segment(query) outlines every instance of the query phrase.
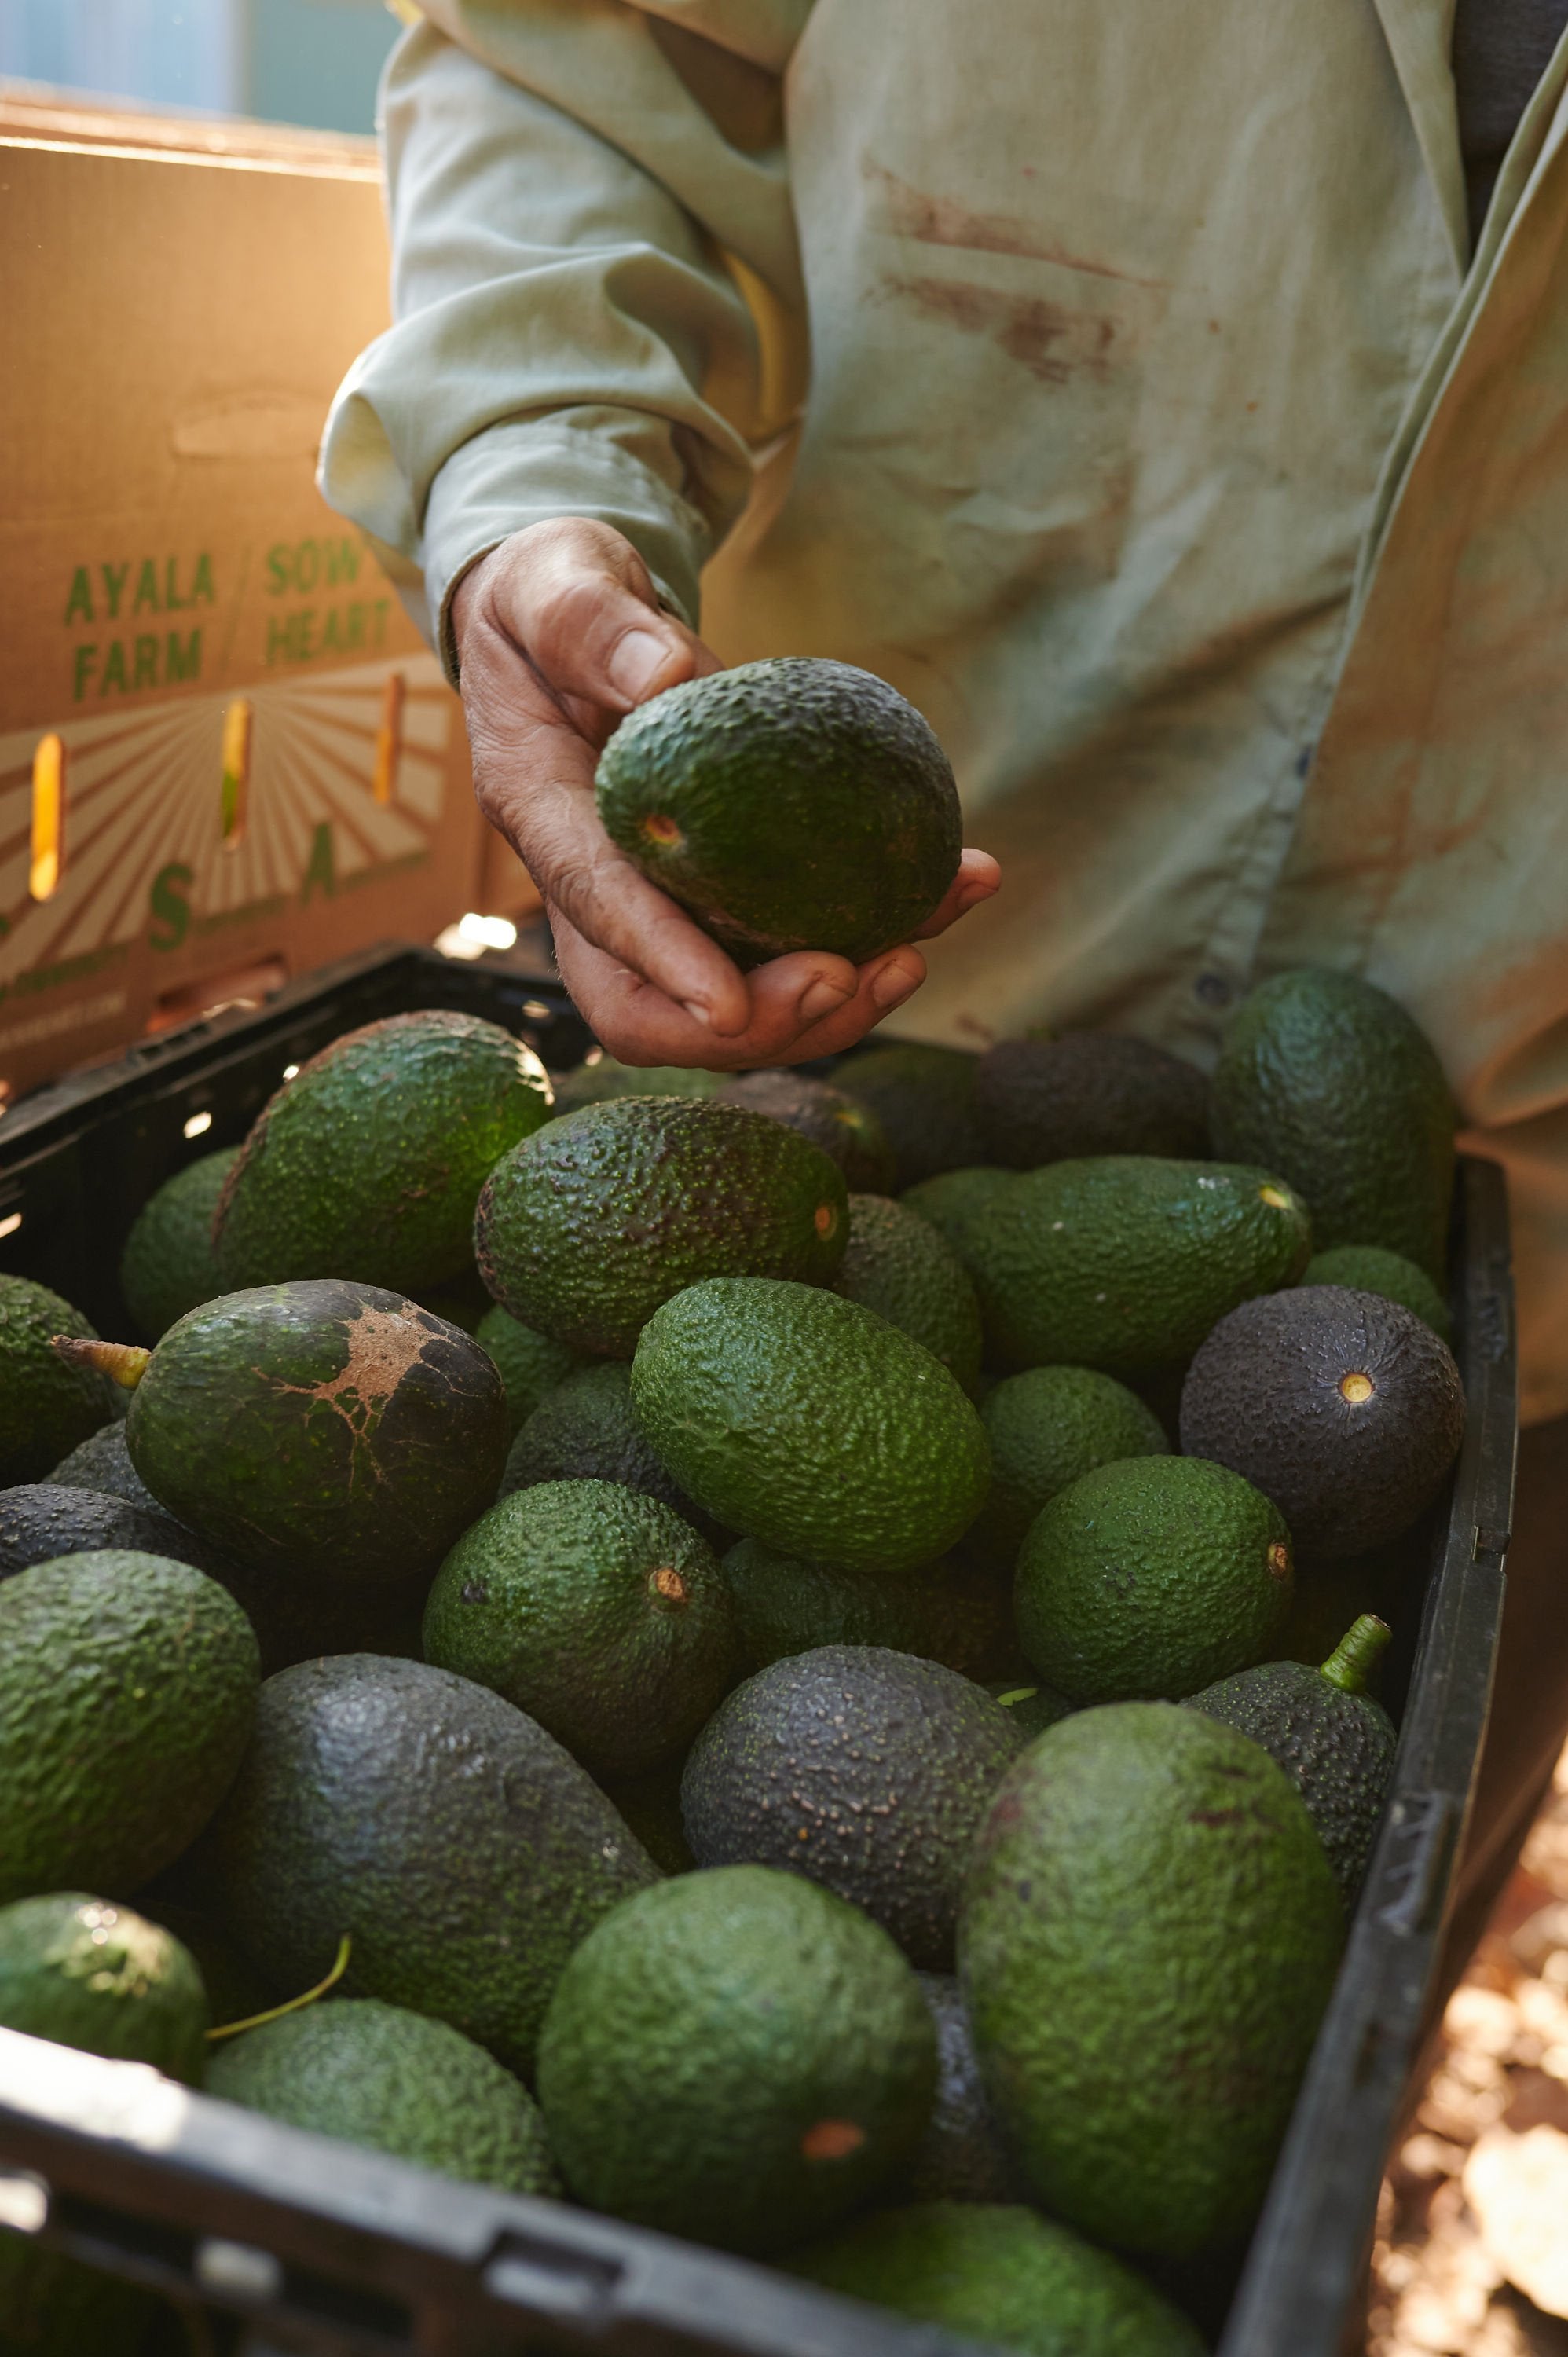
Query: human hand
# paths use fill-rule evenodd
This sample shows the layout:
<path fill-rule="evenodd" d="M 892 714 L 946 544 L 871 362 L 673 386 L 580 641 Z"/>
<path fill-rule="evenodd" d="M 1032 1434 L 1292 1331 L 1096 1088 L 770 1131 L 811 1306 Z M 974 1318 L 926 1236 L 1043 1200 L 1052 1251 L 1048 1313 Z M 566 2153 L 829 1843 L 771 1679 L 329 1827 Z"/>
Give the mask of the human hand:
<path fill-rule="evenodd" d="M 517 533 L 468 570 L 453 598 L 452 616 L 479 806 L 523 858 L 546 903 L 562 976 L 583 1017 L 610 1053 L 625 1064 L 684 1064 L 724 1070 L 798 1062 L 844 1049 L 911 995 L 925 976 L 925 963 L 913 944 L 897 947 L 859 967 L 826 951 L 790 952 L 743 974 L 712 939 L 611 843 L 597 816 L 593 786 L 598 755 L 619 717 L 666 688 L 720 669 L 716 657 L 680 621 L 660 608 L 644 563 L 623 535 L 597 522 L 564 518 Z M 997 888 L 1000 870 L 988 854 L 966 849 L 950 889 L 920 933 L 934 936 Z"/>

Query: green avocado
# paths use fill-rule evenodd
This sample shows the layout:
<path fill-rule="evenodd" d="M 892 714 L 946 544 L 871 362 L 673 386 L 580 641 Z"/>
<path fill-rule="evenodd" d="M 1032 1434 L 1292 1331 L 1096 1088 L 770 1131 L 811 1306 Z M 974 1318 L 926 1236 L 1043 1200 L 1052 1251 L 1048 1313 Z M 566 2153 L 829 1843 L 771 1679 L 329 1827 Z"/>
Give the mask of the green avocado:
<path fill-rule="evenodd" d="M 74 1891 L 58 1891 L 18 1900 L 0 1910 L 0 2026 L 101 2056 L 143 2061 L 191 2086 L 202 2085 L 207 2063 L 208 2004 L 200 1973 L 188 1950 L 165 1929 L 124 1907 Z"/>
<path fill-rule="evenodd" d="M 596 1776 L 639 1776 L 683 1749 L 719 1703 L 739 1666 L 736 1618 L 728 1586 L 712 1552 L 696 1532 L 660 1501 L 606 1480 L 573 1480 L 537 1484 L 503 1500 L 468 1529 L 446 1558 L 430 1591 L 424 1624 L 425 1659 L 495 1691 L 536 1719 Z"/>
<path fill-rule="evenodd" d="M 643 873 L 682 906 L 744 967 L 796 950 L 828 950 L 858 964 L 912 937 L 942 900 L 958 870 L 961 840 L 961 809 L 950 763 L 925 719 L 896 690 L 871 673 L 833 661 L 783 657 L 756 662 L 680 684 L 634 709 L 618 726 L 600 759 L 595 785 L 598 813 L 611 839 Z"/>
<path fill-rule="evenodd" d="M 1151 1376 L 1186 1361 L 1219 1318 L 1240 1302 L 1296 1280 L 1311 1251 L 1306 1212 L 1300 1200 L 1264 1168 L 1126 1155 L 1054 1163 L 1022 1175 L 964 1221 L 960 1248 L 980 1296 L 989 1359 L 1012 1371 L 1055 1362 L 1093 1367 L 1127 1380 Z"/>
<path fill-rule="evenodd" d="M 506 1463 L 499 1492 L 502 1499 L 542 1482 L 595 1480 L 640 1491 L 670 1507 L 712 1544 L 724 1544 L 722 1529 L 691 1501 L 665 1468 L 637 1424 L 631 1398 L 630 1371 L 625 1361 L 596 1361 L 575 1368 L 535 1408 L 515 1437 Z"/>
<path fill-rule="evenodd" d="M 1119 1459 L 1167 1454 L 1168 1444 L 1159 1421 L 1137 1396 L 1112 1377 L 1091 1369 L 1058 1365 L 1031 1369 L 1004 1380 L 988 1392 L 978 1409 L 992 1449 L 993 1477 L 986 1505 L 966 1541 L 966 1547 L 1010 1572 L 1036 1515 L 1049 1500 L 1086 1472 Z"/>
<path fill-rule="evenodd" d="M 0 1492 L 0 1581 L 34 1565 L 81 1553 L 126 1549 L 189 1564 L 225 1583 L 219 1559 L 192 1534 L 152 1502 L 143 1509 L 122 1498 L 52 1482 L 16 1486 Z"/>
<path fill-rule="evenodd" d="M 570 2190 L 591 2207 L 646 2226 L 740 2252 L 766 2254 L 827 2229 L 890 2181 L 916 2149 L 931 2107 L 937 2071 L 934 2030 L 915 1975 L 886 1933 L 853 1906 L 797 1876 L 744 1865 L 677 1878 L 629 1899 L 590 1932 L 568 1961 L 554 1991 L 541 2042 L 537 2087 L 552 2144 Z"/>
<path fill-rule="evenodd" d="M 847 1194 L 841 1171 L 822 1150 L 787 1126 L 744 1107 L 703 1101 L 631 1098 L 594 1105 L 555 1122 L 499 1162 L 480 1194 L 474 1235 L 478 1264 L 494 1296 L 514 1317 L 580 1351 L 629 1359 L 642 1328 L 662 1301 L 705 1277 L 748 1275 L 827 1284 L 843 1260 L 848 1229 Z"/>
<path fill-rule="evenodd" d="M 970 1266 L 969 1235 L 976 1221 L 1010 1193 L 1020 1174 L 991 1165 L 976 1164 L 948 1169 L 910 1187 L 900 1198 L 901 1203 L 935 1229 L 945 1239 L 967 1270 Z"/>
<path fill-rule="evenodd" d="M 479 1189 L 495 1162 L 549 1118 L 551 1096 L 543 1067 L 527 1046 L 493 1024 L 443 1009 L 385 1017 L 336 1039 L 279 1089 L 258 1117 L 226 1182 L 214 1221 L 214 1243 L 224 1292 L 297 1279 L 339 1278 L 414 1295 L 460 1275 L 470 1260 L 470 1228 Z"/>
<path fill-rule="evenodd" d="M 0 1583 L 0 1821 L 7 1829 L 0 1857 L 0 1901 L 62 1889 L 132 1890 L 178 1856 L 201 1830 L 228 1789 L 246 1743 L 256 1705 L 258 1658 L 255 1637 L 240 1609 L 220 1586 L 189 1566 L 135 1552 L 105 1550 L 40 1563 Z"/>
<path fill-rule="evenodd" d="M 735 1544 L 722 1558 L 722 1568 L 736 1606 L 742 1659 L 747 1672 L 823 1645 L 878 1646 L 926 1659 L 973 1676 L 997 1650 L 1011 1621 L 1010 1598 L 995 1581 L 950 1559 L 894 1575 L 848 1571 L 785 1555 L 749 1537 Z"/>
<path fill-rule="evenodd" d="M 165 1181 L 148 1199 L 129 1232 L 121 1257 L 119 1284 L 133 1325 L 145 1342 L 153 1343 L 180 1317 L 223 1291 L 212 1243 L 212 1223 L 219 1199 L 240 1149 L 230 1147 L 205 1155 Z"/>
<path fill-rule="evenodd" d="M 1031 1743 L 1004 1781 L 976 1837 L 960 1920 L 960 1975 L 985 2081 L 1000 2126 L 1042 2205 L 1093 2239 L 1177 2259 L 1235 2241 L 1255 2217 L 1338 1964 L 1344 1923 L 1336 1879 L 1299 1794 L 1264 1750 L 1231 1728 L 1171 1705 L 1136 1703 L 1077 1713 Z"/>
<path fill-rule="evenodd" d="M 95 1340 L 95 1329 L 60 1296 L 28 1279 L 0 1274 L 0 1488 L 43 1480 L 58 1460 L 116 1415 L 121 1401 L 109 1379 L 94 1369 L 67 1362 L 49 1347 L 54 1335 Z"/>
<path fill-rule="evenodd" d="M 981 1163 L 984 1151 L 973 1109 L 973 1095 L 979 1059 L 972 1051 L 923 1042 L 889 1040 L 843 1058 L 834 1070 L 834 1082 L 876 1115 L 894 1154 L 896 1189 L 904 1191 L 940 1173 Z"/>
<path fill-rule="evenodd" d="M 594 1049 L 583 1064 L 554 1079 L 554 1114 L 557 1119 L 587 1104 L 629 1095 L 703 1098 L 715 1094 L 725 1076 L 699 1068 L 626 1066 L 600 1049 Z"/>
<path fill-rule="evenodd" d="M 217 2046 L 209 2073 L 209 2093 L 298 2127 L 385 2153 L 450 2177 L 524 2195 L 555 2196 L 560 2190 L 539 2108 L 515 2076 L 448 2023 L 379 2000 L 331 1998 L 251 2029 Z"/>
<path fill-rule="evenodd" d="M 163 1512 L 131 1464 L 125 1436 L 125 1424 L 123 1416 L 104 1426 L 73 1448 L 46 1476 L 47 1486 L 73 1488 L 118 1498 L 149 1514 Z"/>
<path fill-rule="evenodd" d="M 694 1284 L 658 1308 L 642 1333 L 632 1366 L 632 1394 L 639 1421 L 659 1457 L 698 1504 L 723 1523 L 784 1553 L 858 1571 L 896 1573 L 934 1561 L 961 1535 L 983 1503 L 989 1480 L 989 1452 L 977 1415 L 950 1373 L 929 1352 L 867 1309 L 828 1292 L 776 1280 L 736 1276 Z"/>
<path fill-rule="evenodd" d="M 923 1345 L 943 1362 L 967 1392 L 979 1375 L 982 1337 L 979 1306 L 964 1266 L 940 1232 L 909 1209 L 877 1194 L 851 1194 L 849 1243 L 832 1289 L 875 1312 Z"/>
<path fill-rule="evenodd" d="M 1452 1318 L 1441 1291 L 1423 1269 L 1401 1254 L 1378 1246 L 1344 1245 L 1313 1254 L 1300 1280 L 1303 1286 L 1332 1286 L 1377 1294 L 1407 1308 L 1427 1324 L 1446 1345 L 1452 1341 Z"/>
<path fill-rule="evenodd" d="M 1356 975 L 1310 966 L 1280 974 L 1254 989 L 1236 1010 L 1214 1079 L 1215 1149 L 1225 1157 L 1262 1163 L 1281 1174 L 1308 1204 L 1316 1249 L 1373 1244 L 1402 1254 L 1440 1283 L 1444 1275 L 1455 1160 L 1455 1108 L 1438 1058 L 1418 1026 L 1392 997 Z"/>
<path fill-rule="evenodd" d="M 475 1338 L 497 1363 L 505 1388 L 510 1433 L 513 1437 L 540 1404 L 580 1363 L 564 1345 L 521 1323 L 498 1305 L 490 1306 L 474 1329 Z"/>
<path fill-rule="evenodd" d="M 1197 1159 L 1209 1152 L 1209 1087 L 1207 1078 L 1193 1066 L 1140 1038 L 1080 1031 L 1058 1038 L 1004 1039 L 981 1058 L 975 1086 L 975 1109 L 988 1161 L 1023 1171 L 1055 1161 L 1125 1154 Z"/>
<path fill-rule="evenodd" d="M 820 1146 L 843 1172 L 847 1188 L 874 1197 L 891 1191 L 894 1176 L 893 1154 L 876 1115 L 854 1097 L 833 1084 L 791 1070 L 758 1070 L 727 1080 L 719 1093 L 723 1102 L 742 1104 L 788 1125 Z"/>

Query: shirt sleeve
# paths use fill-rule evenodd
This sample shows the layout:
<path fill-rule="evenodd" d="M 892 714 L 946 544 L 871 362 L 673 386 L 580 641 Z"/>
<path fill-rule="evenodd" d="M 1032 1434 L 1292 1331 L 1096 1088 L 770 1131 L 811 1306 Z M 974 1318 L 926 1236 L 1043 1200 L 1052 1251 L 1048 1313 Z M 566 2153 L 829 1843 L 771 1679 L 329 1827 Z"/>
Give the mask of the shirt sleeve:
<path fill-rule="evenodd" d="M 327 499 L 371 535 L 456 677 L 448 622 L 451 592 L 467 566 L 515 530 L 564 513 L 604 520 L 637 545 L 667 603 L 695 625 L 700 566 L 746 502 L 754 446 L 778 426 L 778 368 L 766 365 L 758 317 L 804 317 L 781 132 L 779 77 L 811 0 L 426 0 L 425 16 L 394 50 L 383 88 L 383 132 L 393 257 L 392 327 L 360 357 L 338 394 L 327 427 L 319 478 Z"/>

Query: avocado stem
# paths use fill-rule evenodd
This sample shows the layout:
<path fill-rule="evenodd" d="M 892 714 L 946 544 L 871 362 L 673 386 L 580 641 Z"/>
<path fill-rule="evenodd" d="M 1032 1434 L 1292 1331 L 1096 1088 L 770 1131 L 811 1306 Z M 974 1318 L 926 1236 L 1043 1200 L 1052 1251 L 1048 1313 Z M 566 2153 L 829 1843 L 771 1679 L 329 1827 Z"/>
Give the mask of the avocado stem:
<path fill-rule="evenodd" d="M 1391 1631 L 1386 1623 L 1372 1614 L 1361 1614 L 1326 1662 L 1322 1664 L 1320 1674 L 1346 1694 L 1360 1694 L 1365 1691 L 1367 1681 L 1391 1640 Z"/>
<path fill-rule="evenodd" d="M 138 1386 L 153 1353 L 141 1346 L 117 1344 L 94 1338 L 81 1338 L 58 1335 L 51 1338 L 51 1348 L 70 1365 L 85 1367 L 106 1376 L 125 1391 L 133 1391 Z"/>
<path fill-rule="evenodd" d="M 240 2034 L 307 2007 L 328 1993 L 342 1976 L 349 1962 L 351 1937 L 345 1932 L 340 1939 L 333 1965 L 326 1976 L 310 1989 L 274 2007 L 234 2022 L 210 2029 L 205 2033 L 209 2042 L 217 2041 Z"/>

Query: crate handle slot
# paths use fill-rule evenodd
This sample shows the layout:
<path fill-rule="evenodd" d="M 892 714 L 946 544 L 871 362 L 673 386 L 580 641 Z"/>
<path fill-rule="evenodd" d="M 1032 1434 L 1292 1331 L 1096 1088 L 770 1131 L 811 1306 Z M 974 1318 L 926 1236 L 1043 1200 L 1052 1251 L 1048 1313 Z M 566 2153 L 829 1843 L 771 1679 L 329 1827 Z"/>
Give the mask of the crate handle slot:
<path fill-rule="evenodd" d="M 600 2317 L 612 2306 L 625 2271 L 621 2263 L 509 2232 L 498 2243 L 483 2268 L 484 2289 L 494 2298 L 541 2315 L 584 2319 Z"/>

